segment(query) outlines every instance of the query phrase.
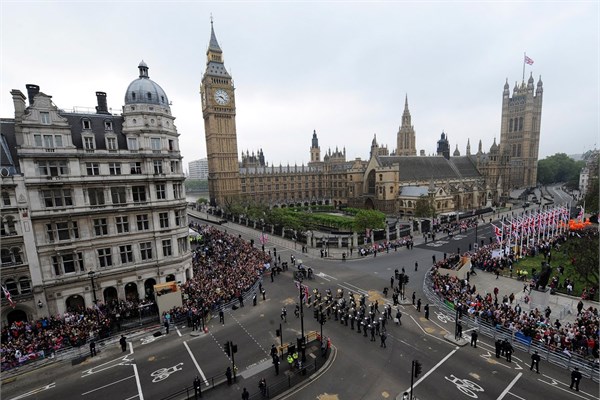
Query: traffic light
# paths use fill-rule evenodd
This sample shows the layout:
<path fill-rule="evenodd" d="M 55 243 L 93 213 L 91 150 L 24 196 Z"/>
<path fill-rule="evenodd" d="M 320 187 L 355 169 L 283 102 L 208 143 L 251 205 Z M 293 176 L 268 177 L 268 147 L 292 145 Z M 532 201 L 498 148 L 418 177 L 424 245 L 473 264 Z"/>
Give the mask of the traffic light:
<path fill-rule="evenodd" d="M 280 337 L 281 335 L 281 331 L 280 329 L 276 329 L 276 337 Z"/>
<path fill-rule="evenodd" d="M 229 341 L 224 344 L 224 350 L 226 354 L 230 357 L 231 355 L 230 343 Z"/>
<path fill-rule="evenodd" d="M 238 346 L 232 343 L 231 344 L 231 349 L 233 353 L 237 353 L 238 350 Z"/>
<path fill-rule="evenodd" d="M 408 284 L 409 282 L 409 277 L 410 276 L 406 275 L 404 277 L 404 284 Z"/>
<path fill-rule="evenodd" d="M 319 315 L 319 312 L 317 308 L 316 307 L 313 311 L 314 318 L 317 319 L 318 319 Z"/>
<path fill-rule="evenodd" d="M 416 378 L 420 377 L 419 376 L 422 372 L 422 364 L 417 360 L 415 360 L 414 363 L 414 377 Z"/>
<path fill-rule="evenodd" d="M 326 320 L 326 316 L 323 312 L 322 314 L 321 312 L 319 322 L 321 325 L 325 324 Z"/>

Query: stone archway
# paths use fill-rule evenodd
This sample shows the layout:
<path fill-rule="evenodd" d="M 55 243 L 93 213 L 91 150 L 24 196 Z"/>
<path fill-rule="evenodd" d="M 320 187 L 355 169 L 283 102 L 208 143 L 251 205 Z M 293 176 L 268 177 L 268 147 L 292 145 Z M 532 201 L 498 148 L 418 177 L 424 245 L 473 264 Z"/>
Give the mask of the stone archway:
<path fill-rule="evenodd" d="M 7 321 L 7 326 L 9 326 L 14 322 L 24 321 L 28 321 L 26 312 L 24 310 L 18 309 L 14 309 L 16 310 L 11 310 L 7 315 L 6 317 Z"/>
<path fill-rule="evenodd" d="M 371 210 L 373 210 L 375 208 L 374 203 L 372 199 L 373 198 L 367 198 L 364 205 L 366 209 Z"/>
<path fill-rule="evenodd" d="M 134 300 L 139 300 L 139 295 L 138 291 L 137 284 L 133 282 L 130 282 L 125 285 L 125 294 L 126 300 L 131 300 L 136 301 Z"/>
<path fill-rule="evenodd" d="M 154 291 L 154 285 L 156 285 L 156 280 L 153 278 L 148 278 L 144 283 L 144 290 L 146 298 L 150 298 L 153 297 Z"/>
<path fill-rule="evenodd" d="M 65 301 L 65 303 L 67 311 L 81 310 L 85 308 L 85 303 L 84 298 L 80 295 L 73 295 L 68 297 Z"/>
<path fill-rule="evenodd" d="M 109 304 L 112 300 L 118 301 L 118 295 L 117 290 L 116 288 L 111 286 L 112 287 L 107 287 L 103 292 L 104 302 L 105 304 Z"/>

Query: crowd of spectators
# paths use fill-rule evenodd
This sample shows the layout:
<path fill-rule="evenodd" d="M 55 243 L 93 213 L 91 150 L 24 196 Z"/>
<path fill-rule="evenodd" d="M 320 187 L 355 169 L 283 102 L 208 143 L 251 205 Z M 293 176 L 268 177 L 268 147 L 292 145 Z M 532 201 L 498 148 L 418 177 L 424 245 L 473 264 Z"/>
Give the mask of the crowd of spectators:
<path fill-rule="evenodd" d="M 514 304 L 514 294 L 499 300 L 496 293 L 481 294 L 476 291 L 475 285 L 470 284 L 468 278 L 462 279 L 451 276 L 443 270 L 454 267 L 458 254 L 453 254 L 448 257 L 435 263 L 431 271 L 431 276 L 433 281 L 432 288 L 437 295 L 455 305 L 462 313 L 489 323 L 495 326 L 500 326 L 538 342 L 567 353 L 576 353 L 586 356 L 592 356 L 598 362 L 598 348 L 599 316 L 597 308 L 590 307 L 579 314 L 575 323 L 562 324 L 557 318 L 555 322 L 550 319 L 551 311 L 534 308 L 528 312 L 523 310 L 519 303 Z M 493 242 L 474 251 L 461 254 L 471 258 L 473 268 L 495 273 L 505 268 L 512 270 L 515 254 L 492 254 L 497 250 L 502 249 L 508 244 Z M 549 262 L 552 250 L 558 250 L 567 239 L 567 234 L 558 234 L 553 237 L 531 243 L 528 247 L 528 254 L 535 255 L 541 253 Z M 530 289 L 537 285 L 535 275 L 530 283 Z M 598 235 L 597 231 L 590 230 L 582 235 Z M 555 276 L 550 285 L 558 285 L 559 279 Z M 527 301 L 528 295 L 523 298 Z"/>
<path fill-rule="evenodd" d="M 182 307 L 177 307 L 167 312 L 175 319 L 200 315 L 216 309 L 226 303 L 239 298 L 252 287 L 253 287 L 264 271 L 270 265 L 271 257 L 268 253 L 262 251 L 240 237 L 229 234 L 209 225 L 200 225 L 193 223 L 189 225 L 203 237 L 193 252 L 193 270 L 194 276 L 181 286 L 184 296 L 184 301 Z"/>

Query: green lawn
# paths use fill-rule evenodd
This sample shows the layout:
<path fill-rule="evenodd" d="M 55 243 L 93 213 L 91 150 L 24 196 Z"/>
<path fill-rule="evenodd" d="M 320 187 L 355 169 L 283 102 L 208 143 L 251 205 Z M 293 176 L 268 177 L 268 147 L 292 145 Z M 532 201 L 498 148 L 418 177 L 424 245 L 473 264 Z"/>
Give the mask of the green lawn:
<path fill-rule="evenodd" d="M 550 264 L 553 268 L 549 283 L 550 283 L 553 277 L 558 275 L 558 266 L 562 265 L 565 269 L 562 275 L 559 275 L 560 281 L 558 292 L 566 294 L 566 290 L 563 286 L 564 281 L 568 278 L 574 282 L 574 286 L 573 295 L 580 298 L 582 291 L 586 286 L 588 289 L 592 286 L 584 280 L 577 272 L 571 262 L 572 258 L 571 249 L 577 243 L 569 243 L 572 241 L 578 241 L 578 238 L 571 238 L 563 245 L 559 251 L 553 249 Z M 541 254 L 535 257 L 525 257 L 513 265 L 513 277 L 517 270 L 526 270 L 528 273 L 528 277 L 532 277 L 532 270 L 534 267 L 539 274 L 542 263 L 545 259 Z M 593 300 L 599 301 L 599 293 L 597 292 Z"/>

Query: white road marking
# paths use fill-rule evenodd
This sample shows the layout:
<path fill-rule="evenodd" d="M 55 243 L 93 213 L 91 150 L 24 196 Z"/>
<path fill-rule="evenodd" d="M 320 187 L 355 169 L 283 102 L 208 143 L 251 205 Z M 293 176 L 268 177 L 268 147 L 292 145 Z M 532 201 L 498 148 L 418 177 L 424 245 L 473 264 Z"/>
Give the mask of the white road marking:
<path fill-rule="evenodd" d="M 180 338 L 182 335 L 178 327 L 176 325 L 175 328 Z"/>
<path fill-rule="evenodd" d="M 558 386 L 558 384 L 564 385 L 566 388 L 567 384 L 563 383 L 547 375 L 543 374 L 543 376 L 551 380 L 553 382 L 548 382 L 538 378 L 538 381 L 549 385 L 555 387 L 555 388 L 571 394 L 578 397 L 585 399 L 588 397 L 584 396 L 583 396 L 579 393 L 582 393 L 593 398 L 594 398 L 594 396 L 588 393 L 582 391 L 578 392 L 575 391 L 570 389 L 562 389 L 564 388 Z"/>
<path fill-rule="evenodd" d="M 137 384 L 139 398 L 140 400 L 144 400 L 141 384 L 138 371 L 137 369 L 137 365 L 136 364 L 132 364 L 133 367 L 136 380 L 136 386 Z"/>
<path fill-rule="evenodd" d="M 128 363 L 134 360 L 128 358 L 129 354 L 114 360 L 112 360 L 97 366 L 89 369 L 82 372 L 82 378 L 88 376 L 92 375 L 117 366 L 132 365 Z"/>
<path fill-rule="evenodd" d="M 426 373 L 418 380 L 414 383 L 413 388 L 413 389 L 416 387 L 425 379 L 431 374 L 442 364 L 450 358 L 459 348 L 460 347 L 455 347 L 455 349 L 453 350 Z M 411 388 L 410 387 L 403 391 L 404 392 L 410 393 Z"/>
<path fill-rule="evenodd" d="M 53 388 L 55 388 L 55 384 L 54 382 L 48 385 L 32 390 L 31 391 L 18 396 L 11 399 L 9 400 L 18 400 L 29 396 L 34 395 L 46 390 Z"/>
<path fill-rule="evenodd" d="M 183 343 L 187 350 L 193 362 L 201 376 L 206 386 L 210 386 L 203 372 L 195 358 L 192 353 L 186 341 L 183 342 Z"/>
<path fill-rule="evenodd" d="M 505 389 L 500 395 L 497 399 L 498 400 L 499 400 L 503 399 L 510 390 L 513 387 L 523 374 L 524 373 L 519 372 L 517 375 Z"/>
<path fill-rule="evenodd" d="M 87 392 L 82 393 L 82 396 L 86 395 L 105 388 L 121 382 L 132 378 L 136 376 L 134 375 L 132 375 L 127 377 L 113 382 L 96 388 Z"/>

